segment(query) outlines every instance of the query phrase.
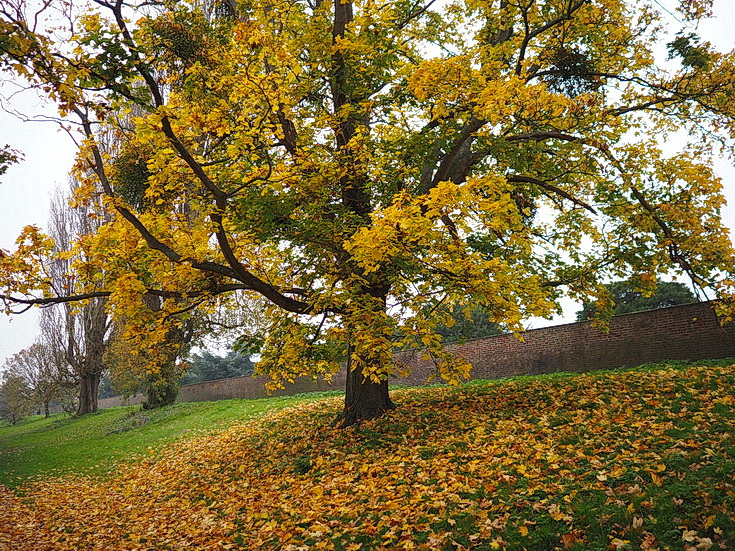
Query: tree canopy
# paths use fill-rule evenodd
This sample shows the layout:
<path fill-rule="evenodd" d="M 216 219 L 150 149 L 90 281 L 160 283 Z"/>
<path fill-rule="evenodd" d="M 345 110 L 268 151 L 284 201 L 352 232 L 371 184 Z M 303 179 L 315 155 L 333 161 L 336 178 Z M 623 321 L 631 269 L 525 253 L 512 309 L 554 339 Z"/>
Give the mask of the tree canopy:
<path fill-rule="evenodd" d="M 18 423 L 33 412 L 36 405 L 34 401 L 33 391 L 28 384 L 24 377 L 16 373 L 9 371 L 4 371 L 0 380 L 0 418 L 5 420 L 14 425 Z"/>
<path fill-rule="evenodd" d="M 614 302 L 614 311 L 616 315 L 650 310 L 695 302 L 696 298 L 690 289 L 685 285 L 679 282 L 658 282 L 652 293 L 645 294 L 636 289 L 635 283 L 631 281 L 618 281 L 605 285 L 610 293 Z M 593 303 L 585 302 L 582 309 L 576 312 L 577 321 L 592 320 L 597 313 Z"/>
<path fill-rule="evenodd" d="M 192 354 L 188 364 L 187 372 L 181 380 L 181 383 L 185 385 L 226 378 L 237 377 L 252 375 L 254 370 L 252 362 L 249 357 L 241 354 L 235 351 L 230 351 L 224 356 L 220 356 L 205 350 L 199 353 Z"/>
<path fill-rule="evenodd" d="M 464 309 L 454 311 L 451 320 L 443 324 L 437 325 L 436 330 L 441 336 L 444 343 L 461 342 L 469 339 L 473 339 L 485 337 L 502 333 L 497 324 L 490 321 L 490 317 L 486 311 L 481 307 L 474 306 L 470 305 Z"/>
<path fill-rule="evenodd" d="M 24 399 L 28 403 L 24 405 L 30 410 L 42 407 L 46 418 L 50 416 L 50 406 L 53 401 L 63 402 L 67 399 L 74 384 L 63 360 L 48 342 L 38 341 L 9 358 L 3 366 L 3 379 L 9 381 L 9 385 L 5 390 L 11 389 L 15 394 L 10 401 L 19 406 Z"/>
<path fill-rule="evenodd" d="M 91 279 L 104 272 L 104 288 L 78 296 L 106 295 L 115 316 L 126 318 L 128 331 L 163 356 L 172 324 L 181 324 L 196 309 L 234 306 L 241 296 L 258 295 L 269 303 L 263 331 L 241 336 L 241 345 L 261 354 L 255 371 L 272 375 L 275 387 L 298 376 L 331 376 L 347 356 L 349 372 L 343 425 L 375 416 L 392 407 L 387 380 L 398 373 L 391 354 L 398 347 L 422 345 L 434 357 L 440 377 L 452 384 L 467 376 L 471 366 L 443 350 L 436 325 L 451 323 L 452 311 L 475 303 L 501 328 L 520 332 L 523 318 L 555 314 L 562 296 L 594 300 L 600 312 L 613 311 L 602 281 L 632 275 L 652 288 L 656 274 L 677 271 L 725 296 L 732 293 L 733 250 L 720 219 L 721 183 L 711 167 L 716 146 L 731 154 L 735 111 L 735 54 L 718 52 L 694 34 L 666 35 L 657 5 L 616 0 L 459 0 L 446 2 L 282 1 L 228 3 L 208 2 L 69 1 L 51 29 L 19 0 L 0 7 L 0 54 L 5 65 L 48 95 L 83 134 L 75 174 L 82 183 L 75 199 L 81 205 L 101 195 L 112 219 L 76 246 L 90 251 Z M 42 268 L 52 246 L 38 228 L 28 228 L 0 264 L 0 288 L 8 306 L 54 301 Z M 706 16 L 711 1 L 681 0 L 678 17 L 689 25 Z M 662 146 L 676 131 L 689 135 L 681 149 L 666 152 Z M 669 61 L 656 59 L 656 45 L 668 44 Z M 146 308 L 145 296 L 159 298 L 160 309 Z"/>

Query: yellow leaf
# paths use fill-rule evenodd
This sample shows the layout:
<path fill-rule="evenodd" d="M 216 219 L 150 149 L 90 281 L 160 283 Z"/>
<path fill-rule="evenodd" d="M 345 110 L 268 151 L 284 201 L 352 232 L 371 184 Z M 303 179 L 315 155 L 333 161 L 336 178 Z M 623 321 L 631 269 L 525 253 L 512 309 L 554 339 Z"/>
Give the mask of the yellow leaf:
<path fill-rule="evenodd" d="M 684 530 L 683 534 L 682 535 L 682 540 L 686 542 L 694 542 L 697 537 L 697 532 L 693 530 Z"/>

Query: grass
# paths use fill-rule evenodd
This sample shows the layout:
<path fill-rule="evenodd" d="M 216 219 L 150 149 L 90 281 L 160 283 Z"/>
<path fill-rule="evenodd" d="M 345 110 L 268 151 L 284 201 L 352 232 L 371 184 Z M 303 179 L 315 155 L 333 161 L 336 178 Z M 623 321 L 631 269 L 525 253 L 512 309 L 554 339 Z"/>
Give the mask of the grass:
<path fill-rule="evenodd" d="M 143 455 L 102 476 L 51 476 L 18 485 L 14 493 L 0 488 L 0 547 L 10 540 L 9 549 L 248 549 L 269 550 L 326 549 L 344 551 L 380 549 L 573 550 L 582 551 L 735 549 L 735 365 L 730 361 L 656 364 L 628 370 L 515 378 L 503 381 L 474 381 L 456 388 L 440 387 L 396 390 L 393 398 L 400 407 L 379 419 L 342 431 L 328 425 L 341 406 L 339 398 L 295 398 L 290 407 L 250 417 L 245 400 L 193 405 L 204 408 L 190 415 L 211 415 L 208 423 L 184 419 L 187 405 L 176 406 L 143 424 L 125 412 L 102 423 L 105 413 L 95 416 L 109 441 L 178 425 L 183 429 L 173 441 L 152 434 L 144 439 Z M 25 431 L 0 428 L 0 439 L 18 442 Z M 206 412 L 217 404 L 240 413 Z M 200 433 L 215 425 L 223 430 Z"/>
<path fill-rule="evenodd" d="M 140 406 L 127 406 L 105 409 L 79 418 L 61 414 L 52 415 L 48 420 L 38 415 L 17 426 L 0 426 L 0 484 L 12 487 L 38 477 L 58 476 L 68 473 L 102 474 L 116 470 L 118 461 L 130 461 L 149 450 L 180 438 L 191 437 L 199 432 L 221 429 L 235 422 L 256 419 L 266 414 L 306 401 L 319 399 L 334 393 L 325 393 L 246 400 L 225 400 L 214 402 L 178 403 L 155 411 L 142 411 Z"/>

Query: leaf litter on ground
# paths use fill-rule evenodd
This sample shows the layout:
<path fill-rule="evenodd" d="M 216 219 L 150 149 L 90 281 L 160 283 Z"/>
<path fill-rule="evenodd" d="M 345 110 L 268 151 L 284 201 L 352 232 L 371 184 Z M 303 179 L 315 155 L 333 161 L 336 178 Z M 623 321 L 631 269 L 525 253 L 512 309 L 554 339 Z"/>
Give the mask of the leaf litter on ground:
<path fill-rule="evenodd" d="M 529 378 L 449 387 L 410 389 L 394 392 L 399 408 L 379 419 L 345 430 L 329 426 L 341 406 L 339 397 L 303 403 L 258 420 L 237 424 L 217 433 L 176 441 L 106 477 L 76 475 L 27 483 L 14 491 L 0 488 L 0 548 L 17 549 L 151 550 L 156 549 L 327 549 L 355 551 L 365 549 L 659 549 L 735 549 L 735 366 L 696 366 Z"/>

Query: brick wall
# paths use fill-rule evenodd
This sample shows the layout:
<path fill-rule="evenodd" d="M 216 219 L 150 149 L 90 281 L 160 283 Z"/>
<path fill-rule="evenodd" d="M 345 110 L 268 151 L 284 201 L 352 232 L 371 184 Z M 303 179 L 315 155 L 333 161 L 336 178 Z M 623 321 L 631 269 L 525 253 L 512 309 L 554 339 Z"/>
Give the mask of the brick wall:
<path fill-rule="evenodd" d="M 263 376 L 252 377 L 247 376 L 208 381 L 202 383 L 182 386 L 176 402 L 210 401 L 235 398 L 253 399 L 266 397 L 265 384 L 270 378 Z M 287 384 L 286 389 L 274 391 L 271 396 L 290 395 L 310 392 L 332 390 L 343 390 L 345 382 L 344 375 L 338 374 L 331 385 L 323 380 L 297 379 L 294 384 Z M 105 408 L 123 405 L 134 405 L 142 403 L 145 399 L 145 395 L 135 395 L 126 399 L 120 396 L 99 399 L 99 408 Z"/>
<path fill-rule="evenodd" d="M 476 378 L 499 378 L 515 375 L 548 373 L 560 371 L 585 371 L 637 365 L 648 362 L 679 359 L 692 360 L 735 357 L 735 327 L 721 328 L 710 304 L 705 302 L 618 316 L 611 320 L 608 334 L 586 322 L 568 324 L 532 330 L 523 333 L 523 342 L 509 334 L 477 339 L 448 347 L 456 354 L 463 356 L 474 365 L 472 376 Z M 196 401 L 235 398 L 257 398 L 266 396 L 264 388 L 266 377 L 240 377 L 184 386 L 177 401 Z M 405 379 L 397 379 L 390 382 L 412 386 L 424 384 L 434 369 L 432 362 L 424 360 L 420 351 L 409 351 L 396 354 L 396 361 L 413 369 L 411 375 Z M 301 380 L 276 393 L 289 395 L 320 390 L 343 390 L 346 374 L 339 373 L 331 386 L 323 381 Z M 100 399 L 100 407 L 109 407 L 123 403 L 119 397 Z M 134 396 L 129 403 L 139 403 L 142 398 Z"/>
<path fill-rule="evenodd" d="M 666 360 L 692 360 L 735 357 L 735 327 L 721 328 L 710 303 L 695 303 L 645 312 L 616 316 L 611 320 L 608 333 L 604 333 L 589 322 L 574 323 L 527 331 L 523 336 L 523 342 L 509 334 L 474 340 L 448 347 L 456 354 L 463 356 L 474 365 L 472 376 L 476 378 L 499 378 L 514 375 L 549 373 L 559 371 L 585 371 L 638 365 L 643 363 Z M 413 369 L 411 380 L 417 384 L 433 370 L 431 363 L 423 360 L 417 351 L 398 354 L 397 360 Z"/>
<path fill-rule="evenodd" d="M 178 401 L 196 401 L 226 399 L 235 397 L 240 398 L 261 398 L 267 395 L 264 388 L 270 377 L 265 376 L 241 377 L 206 382 L 193 385 L 182 386 Z M 341 390 L 342 386 L 335 380 L 333 386 L 323 380 L 314 380 L 303 378 L 296 380 L 294 384 L 287 384 L 286 389 L 276 391 L 271 395 L 291 395 L 309 392 L 331 390 Z"/>

